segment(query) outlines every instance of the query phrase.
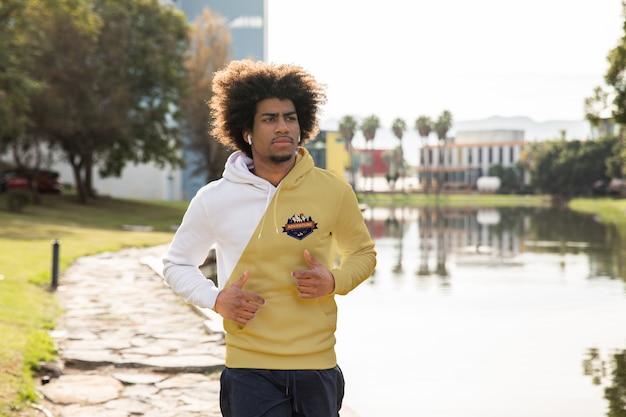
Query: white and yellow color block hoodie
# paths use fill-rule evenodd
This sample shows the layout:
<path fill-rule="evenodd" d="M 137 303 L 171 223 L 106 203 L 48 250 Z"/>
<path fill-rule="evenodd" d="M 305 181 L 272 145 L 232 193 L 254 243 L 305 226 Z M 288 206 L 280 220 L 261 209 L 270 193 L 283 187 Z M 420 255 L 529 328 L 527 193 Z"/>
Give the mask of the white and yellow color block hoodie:
<path fill-rule="evenodd" d="M 203 186 L 192 200 L 164 259 L 164 278 L 168 285 L 188 302 L 204 308 L 213 308 L 219 291 L 239 279 L 246 269 L 251 272 L 243 290 L 263 296 L 265 303 L 255 317 L 246 326 L 224 319 L 226 350 L 226 366 L 233 368 L 292 369 L 328 369 L 336 366 L 335 337 L 338 310 L 333 296 L 347 294 L 372 274 L 376 261 L 376 253 L 353 190 L 345 180 L 328 171 L 315 167 L 312 158 L 306 149 L 300 147 L 294 167 L 277 187 L 251 173 L 253 161 L 238 150 L 229 157 L 222 178 Z M 335 293 L 316 299 L 306 301 L 298 296 L 292 271 L 310 268 L 303 255 L 305 249 L 329 269 L 335 278 Z M 218 288 L 197 269 L 205 260 L 211 247 L 217 251 Z"/>

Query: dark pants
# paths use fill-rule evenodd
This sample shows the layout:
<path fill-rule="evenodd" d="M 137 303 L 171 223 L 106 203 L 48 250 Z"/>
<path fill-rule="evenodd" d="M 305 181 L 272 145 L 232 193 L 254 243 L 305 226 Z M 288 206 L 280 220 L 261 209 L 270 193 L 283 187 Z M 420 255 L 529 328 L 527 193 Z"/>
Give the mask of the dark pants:
<path fill-rule="evenodd" d="M 339 366 L 326 370 L 272 370 L 227 368 L 222 372 L 221 379 L 220 406 L 223 417 L 338 417 L 344 394 L 344 378 Z"/>

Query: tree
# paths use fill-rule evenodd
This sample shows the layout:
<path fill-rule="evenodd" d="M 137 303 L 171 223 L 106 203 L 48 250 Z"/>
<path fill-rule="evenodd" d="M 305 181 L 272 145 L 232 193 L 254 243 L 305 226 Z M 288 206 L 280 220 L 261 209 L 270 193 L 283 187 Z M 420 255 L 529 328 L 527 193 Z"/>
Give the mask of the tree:
<path fill-rule="evenodd" d="M 605 162 L 607 169 L 606 173 L 608 178 L 622 178 L 626 177 L 626 142 L 623 137 L 617 137 L 614 142 L 613 148 L 610 153 L 610 155 Z M 606 140 L 610 140 L 611 138 L 607 136 Z"/>
<path fill-rule="evenodd" d="M 15 153 L 25 149 L 30 152 L 30 144 L 23 135 L 29 122 L 28 112 L 30 108 L 29 97 L 41 88 L 41 84 L 32 75 L 33 57 L 37 55 L 38 47 L 43 40 L 37 24 L 42 4 L 37 1 L 9 0 L 3 0 L 0 5 L 0 155 L 12 149 L 15 162 L 18 166 L 23 155 Z"/>
<path fill-rule="evenodd" d="M 443 169 L 445 162 L 445 150 L 447 142 L 447 134 L 452 125 L 452 114 L 448 110 L 444 110 L 440 115 L 434 125 L 434 129 L 438 138 L 439 150 L 440 148 L 438 166 L 439 170 L 437 184 L 437 189 L 441 190 L 444 182 Z"/>
<path fill-rule="evenodd" d="M 500 186 L 497 191 L 500 194 L 506 194 L 513 193 L 519 190 L 520 178 L 519 170 L 522 168 L 518 165 L 517 169 L 513 167 L 505 167 L 499 164 L 490 167 L 487 174 L 489 176 L 494 176 L 500 178 Z"/>
<path fill-rule="evenodd" d="M 605 91 L 602 87 L 598 86 L 594 90 L 593 96 L 586 98 L 584 102 L 584 107 L 585 117 L 592 127 L 592 135 L 597 137 L 604 116 L 608 108 L 608 99 L 609 93 Z"/>
<path fill-rule="evenodd" d="M 354 117 L 350 115 L 346 115 L 342 117 L 339 123 L 339 131 L 346 143 L 347 148 L 350 160 L 349 163 L 350 174 L 350 178 L 351 184 L 353 189 L 356 190 L 356 183 L 354 161 L 354 152 L 352 142 L 355 132 L 358 128 L 358 124 Z"/>
<path fill-rule="evenodd" d="M 370 152 L 370 178 L 372 191 L 373 191 L 374 169 L 374 160 L 373 139 L 375 138 L 376 132 L 380 126 L 380 122 L 378 117 L 372 114 L 364 119 L 361 125 L 361 129 L 367 144 L 369 144 Z"/>
<path fill-rule="evenodd" d="M 423 141 L 423 144 L 426 144 L 426 141 L 433 129 L 434 125 L 432 119 L 428 116 L 422 115 L 417 118 L 415 122 L 415 129 L 417 130 L 418 134 Z"/>
<path fill-rule="evenodd" d="M 119 176 L 128 162 L 180 165 L 179 106 L 184 91 L 186 75 L 184 64 L 188 28 L 184 15 L 153 0 L 64 0 L 68 13 L 53 12 L 42 26 L 50 45 L 38 58 L 37 76 L 46 82 L 47 87 L 42 94 L 35 97 L 33 106 L 36 122 L 34 133 L 44 136 L 52 146 L 59 147 L 72 167 L 80 201 L 85 203 L 92 194 L 91 173 L 96 166 L 102 176 Z"/>
<path fill-rule="evenodd" d="M 622 4 L 624 20 L 623 25 L 623 29 L 624 33 L 617 46 L 609 52 L 607 59 L 609 63 L 609 67 L 605 75 L 605 80 L 608 85 L 613 87 L 615 95 L 613 102 L 614 105 L 613 116 L 616 122 L 620 124 L 626 124 L 626 2 L 623 1 Z"/>
<path fill-rule="evenodd" d="M 447 110 L 444 110 L 440 115 L 434 124 L 434 129 L 439 141 L 445 143 L 447 136 L 447 134 L 451 127 L 453 122 L 453 118 L 451 113 Z"/>
<path fill-rule="evenodd" d="M 566 199 L 574 196 L 591 194 L 594 182 L 608 179 L 608 161 L 613 154 L 618 139 L 613 137 L 607 137 L 596 140 L 588 141 L 573 140 L 571 141 L 557 140 L 534 144 L 529 151 L 531 185 L 541 192 L 545 192 L 557 197 Z"/>
<path fill-rule="evenodd" d="M 429 116 L 423 115 L 417 118 L 415 122 L 415 129 L 417 130 L 418 134 L 422 141 L 422 148 L 427 144 L 428 138 L 433 129 L 434 124 L 432 120 Z M 427 172 L 428 159 L 427 155 L 424 155 L 424 163 L 422 169 L 422 179 L 419 178 L 419 169 L 418 172 L 418 183 L 423 181 L 426 193 L 428 193 L 430 186 L 431 181 L 431 177 L 429 172 Z"/>
<path fill-rule="evenodd" d="M 230 150 L 214 139 L 209 132 L 210 116 L 209 108 L 207 104 L 211 99 L 213 74 L 228 62 L 231 39 L 227 24 L 222 17 L 205 8 L 192 26 L 187 58 L 185 63 L 188 75 L 188 93 L 183 101 L 184 117 L 184 128 L 188 141 L 186 145 L 189 150 L 198 154 L 201 158 L 196 159 L 196 168 L 191 172 L 195 175 L 203 173 L 207 183 L 220 177 Z"/>
<path fill-rule="evenodd" d="M 403 152 L 403 142 L 402 144 L 403 135 L 406 130 L 406 122 L 401 118 L 396 118 L 392 123 L 392 130 L 394 134 L 399 140 L 399 159 L 398 174 L 402 181 L 402 191 L 404 194 L 405 190 L 404 178 L 405 176 L 405 164 Z"/>
<path fill-rule="evenodd" d="M 609 63 L 609 67 L 605 75 L 605 80 L 607 84 L 613 88 L 613 121 L 623 126 L 626 122 L 626 1 L 622 1 L 622 13 L 624 20 L 622 25 L 624 33 L 617 46 L 609 52 L 607 59 Z M 614 175 L 617 176 L 626 176 L 626 145 L 624 142 L 623 132 L 620 132 L 620 140 L 622 144 L 618 146 L 617 153 L 609 163 Z"/>

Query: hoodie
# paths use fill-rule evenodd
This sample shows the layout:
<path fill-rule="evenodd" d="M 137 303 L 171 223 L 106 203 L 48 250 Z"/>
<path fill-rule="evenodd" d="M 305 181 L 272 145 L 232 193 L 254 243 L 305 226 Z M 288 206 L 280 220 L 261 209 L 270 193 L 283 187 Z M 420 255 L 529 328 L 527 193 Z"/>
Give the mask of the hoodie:
<path fill-rule="evenodd" d="M 164 258 L 164 278 L 167 284 L 187 302 L 206 308 L 214 308 L 218 291 L 238 280 L 246 269 L 251 272 L 243 290 L 261 295 L 266 301 L 253 320 L 244 326 L 229 320 L 224 320 L 226 351 L 226 366 L 233 368 L 292 369 L 330 369 L 336 365 L 335 336 L 337 317 L 336 294 L 345 295 L 370 276 L 376 264 L 374 245 L 366 226 L 353 190 L 344 179 L 328 171 L 315 167 L 312 158 L 306 149 L 300 148 L 293 168 L 277 187 L 250 172 L 254 162 L 239 150 L 229 157 L 222 178 L 201 188 L 191 202 Z M 304 300 L 298 296 L 292 271 L 310 268 L 303 255 L 305 248 L 332 272 L 335 280 L 335 293 L 311 300 Z M 213 246 L 216 251 L 218 285 L 205 278 L 199 269 Z"/>

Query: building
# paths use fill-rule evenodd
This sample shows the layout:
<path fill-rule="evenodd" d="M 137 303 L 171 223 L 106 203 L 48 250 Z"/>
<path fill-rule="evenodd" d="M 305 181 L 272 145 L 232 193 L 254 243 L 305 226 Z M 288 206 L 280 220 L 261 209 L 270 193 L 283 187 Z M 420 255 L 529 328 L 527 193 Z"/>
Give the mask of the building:
<path fill-rule="evenodd" d="M 313 158 L 317 167 L 323 168 L 343 177 L 345 176 L 346 167 L 349 161 L 349 155 L 346 149 L 345 141 L 338 132 L 321 130 L 314 139 L 308 142 L 305 146 Z"/>
<path fill-rule="evenodd" d="M 172 4 L 184 12 L 191 24 L 207 8 L 223 17 L 227 23 L 230 30 L 232 42 L 232 59 L 239 59 L 250 58 L 256 60 L 266 60 L 267 52 L 267 33 L 266 29 L 267 13 L 267 0 L 169 0 Z"/>
<path fill-rule="evenodd" d="M 236 60 L 250 58 L 256 60 L 266 60 L 267 50 L 267 0 L 171 0 L 171 3 L 183 11 L 191 24 L 207 8 L 224 18 L 230 30 L 231 38 L 231 58 Z M 180 199 L 190 200 L 205 183 L 205 177 L 201 175 L 194 175 L 193 172 L 198 155 L 186 149 L 182 149 L 183 159 L 187 161 L 187 165 L 180 174 L 182 194 Z"/>
<path fill-rule="evenodd" d="M 456 137 L 439 145 L 431 145 L 423 146 L 420 150 L 420 158 L 418 170 L 421 189 L 437 188 L 437 184 L 440 180 L 442 189 L 469 189 L 474 188 L 478 178 L 487 175 L 491 167 L 499 165 L 505 168 L 515 167 L 520 161 L 525 142 L 523 130 L 500 130 L 459 131 Z"/>

